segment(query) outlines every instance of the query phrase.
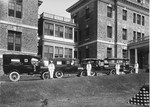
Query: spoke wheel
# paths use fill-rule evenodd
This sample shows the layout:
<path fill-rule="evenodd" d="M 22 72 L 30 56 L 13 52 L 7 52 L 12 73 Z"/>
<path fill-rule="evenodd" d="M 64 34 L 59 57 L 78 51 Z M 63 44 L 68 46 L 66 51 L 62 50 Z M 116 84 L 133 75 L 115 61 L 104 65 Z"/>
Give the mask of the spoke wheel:
<path fill-rule="evenodd" d="M 62 78 L 64 74 L 62 73 L 64 72 L 58 71 L 55 72 L 55 77 L 58 78 Z"/>
<path fill-rule="evenodd" d="M 87 72 L 86 71 L 82 71 L 80 75 L 82 77 L 87 76 Z"/>
<path fill-rule="evenodd" d="M 49 79 L 49 72 L 44 72 L 42 75 L 42 79 L 45 80 Z"/>
<path fill-rule="evenodd" d="M 20 78 L 20 74 L 18 72 L 14 71 L 10 73 L 9 78 L 11 81 L 15 82 L 19 80 Z"/>
<path fill-rule="evenodd" d="M 112 69 L 114 70 L 111 70 L 111 74 L 114 75 L 116 75 L 116 70 Z"/>

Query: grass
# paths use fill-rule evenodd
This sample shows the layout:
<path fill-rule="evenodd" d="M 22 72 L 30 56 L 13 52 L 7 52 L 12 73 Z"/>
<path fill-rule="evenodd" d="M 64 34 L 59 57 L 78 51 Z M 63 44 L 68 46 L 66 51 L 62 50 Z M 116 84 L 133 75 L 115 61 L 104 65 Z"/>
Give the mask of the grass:
<path fill-rule="evenodd" d="M 138 93 L 139 90 L 144 84 L 149 82 L 149 75 L 146 73 L 140 73 L 142 74 L 138 74 L 116 75 L 105 76 L 89 77 L 83 77 L 67 78 L 48 80 L 44 81 L 39 79 L 40 78 L 32 77 L 22 77 L 20 81 L 18 82 L 8 82 L 9 80 L 5 77 L 1 77 L 1 80 L 6 81 L 6 83 L 1 83 L 1 93 L 0 95 L 1 97 L 0 102 L 1 100 L 0 106 L 3 107 L 9 107 L 6 105 L 10 105 L 10 107 L 41 107 L 41 100 L 47 99 L 48 101 L 48 107 L 102 107 L 136 107 L 136 106 L 128 104 L 128 100 Z"/>

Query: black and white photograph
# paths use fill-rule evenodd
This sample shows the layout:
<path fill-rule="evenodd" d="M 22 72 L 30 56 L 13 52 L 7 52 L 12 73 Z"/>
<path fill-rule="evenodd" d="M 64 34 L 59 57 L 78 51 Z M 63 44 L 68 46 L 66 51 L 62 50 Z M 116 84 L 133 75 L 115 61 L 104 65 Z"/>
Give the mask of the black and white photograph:
<path fill-rule="evenodd" d="M 149 18 L 149 0 L 0 0 L 0 107 L 149 107 L 149 69 L 150 65 L 149 42 L 150 37 Z"/>

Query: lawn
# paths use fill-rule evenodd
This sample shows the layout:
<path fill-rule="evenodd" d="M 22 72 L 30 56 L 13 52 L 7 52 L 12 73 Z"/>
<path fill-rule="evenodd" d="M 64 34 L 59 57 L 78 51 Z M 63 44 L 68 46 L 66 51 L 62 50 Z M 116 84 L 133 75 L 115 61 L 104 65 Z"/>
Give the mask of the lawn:
<path fill-rule="evenodd" d="M 119 75 L 115 75 L 91 77 L 82 77 L 66 78 L 49 80 L 43 81 L 45 80 L 40 80 L 40 78 L 29 76 L 31 77 L 22 77 L 20 81 L 16 82 L 9 82 L 9 81 L 5 76 L 0 78 L 3 82 L 1 83 L 0 92 L 1 99 L 0 100 L 0 107 L 42 107 L 41 103 L 42 104 L 45 100 L 47 106 L 43 106 L 46 107 L 136 107 L 138 106 L 136 105 L 132 105 L 127 103 L 129 99 L 130 99 L 136 94 L 140 91 L 139 90 L 144 84 L 149 82 L 149 74 L 147 73 L 143 73 L 139 74 L 135 74 Z M 143 106 L 139 106 L 137 107 L 142 107 Z"/>

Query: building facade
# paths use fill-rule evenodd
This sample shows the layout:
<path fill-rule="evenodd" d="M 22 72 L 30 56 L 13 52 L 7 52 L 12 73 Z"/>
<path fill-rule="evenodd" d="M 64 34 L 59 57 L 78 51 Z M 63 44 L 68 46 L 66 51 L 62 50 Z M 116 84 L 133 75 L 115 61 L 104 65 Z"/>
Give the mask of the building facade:
<path fill-rule="evenodd" d="M 45 60 L 49 60 L 53 58 L 76 58 L 77 56 L 76 41 L 77 43 L 77 33 L 76 26 L 73 21 L 72 19 L 67 18 L 60 16 L 55 15 L 48 13 L 43 13 L 40 15 L 39 22 L 39 39 L 40 37 L 39 44 L 39 52 L 38 54 Z"/>
<path fill-rule="evenodd" d="M 147 36 L 149 36 L 149 1 L 147 0 L 79 0 L 79 1 L 67 9 L 67 11 L 71 13 L 71 17 L 74 19 L 76 24 L 77 24 L 79 30 L 78 45 L 78 52 L 79 58 L 80 60 L 84 58 L 91 57 L 103 59 L 108 57 L 112 57 L 125 58 L 128 56 L 127 53 L 127 45 L 129 41 L 134 39 L 137 38 L 141 38 Z"/>
<path fill-rule="evenodd" d="M 0 0 L 0 57 L 2 60 L 2 55 L 6 53 L 6 54 L 9 53 L 16 54 L 14 53 L 28 54 L 37 55 L 38 49 L 37 50 L 38 41 L 37 37 L 38 37 L 38 15 L 38 9 L 39 7 L 42 3 L 42 1 L 38 0 Z M 1 63 L 2 65 L 2 62 Z"/>

